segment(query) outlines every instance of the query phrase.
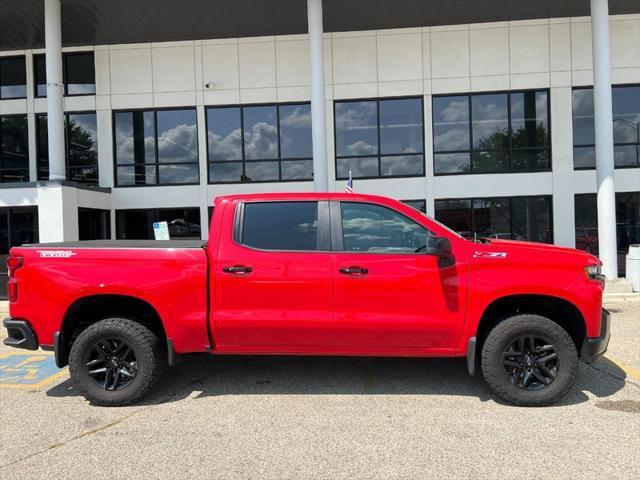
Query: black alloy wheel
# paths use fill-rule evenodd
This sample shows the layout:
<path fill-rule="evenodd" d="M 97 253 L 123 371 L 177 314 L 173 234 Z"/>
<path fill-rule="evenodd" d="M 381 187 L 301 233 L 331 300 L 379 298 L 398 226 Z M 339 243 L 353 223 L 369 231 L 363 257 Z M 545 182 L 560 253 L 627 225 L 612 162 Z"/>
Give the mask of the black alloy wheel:
<path fill-rule="evenodd" d="M 135 353 L 131 346 L 124 340 L 117 338 L 106 338 L 97 340 L 92 346 L 87 361 L 84 363 L 88 374 L 93 381 L 97 385 L 108 391 L 115 391 L 124 389 L 132 382 L 138 372 L 138 368 Z"/>
<path fill-rule="evenodd" d="M 532 335 L 518 337 L 503 353 L 503 365 L 506 373 L 511 383 L 522 389 L 532 391 L 543 389 L 552 383 L 557 376 L 559 367 L 558 362 L 558 355 L 554 345 L 542 338 Z"/>

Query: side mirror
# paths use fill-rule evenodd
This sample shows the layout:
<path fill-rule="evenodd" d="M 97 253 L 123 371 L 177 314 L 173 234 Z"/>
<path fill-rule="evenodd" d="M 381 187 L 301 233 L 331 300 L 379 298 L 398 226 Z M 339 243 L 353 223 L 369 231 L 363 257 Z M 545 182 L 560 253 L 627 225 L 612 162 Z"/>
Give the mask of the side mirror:
<path fill-rule="evenodd" d="M 428 237 L 425 253 L 429 255 L 433 255 L 438 257 L 438 267 L 447 267 L 456 263 L 452 251 L 451 244 L 448 238 L 442 237 Z"/>

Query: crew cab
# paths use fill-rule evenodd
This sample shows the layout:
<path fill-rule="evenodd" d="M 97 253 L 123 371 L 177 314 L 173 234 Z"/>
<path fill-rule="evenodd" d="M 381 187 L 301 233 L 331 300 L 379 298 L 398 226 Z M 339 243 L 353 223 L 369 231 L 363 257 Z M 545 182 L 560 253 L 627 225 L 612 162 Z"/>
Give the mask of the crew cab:
<path fill-rule="evenodd" d="M 590 362 L 605 352 L 609 339 L 609 315 L 602 307 L 603 280 L 598 259 L 586 252 L 537 243 L 488 239 L 469 241 L 411 207 L 393 199 L 372 195 L 327 193 L 282 193 L 221 196 L 215 200 L 208 241 L 92 241 L 25 245 L 11 249 L 8 261 L 9 274 L 10 318 L 3 321 L 8 333 L 5 343 L 17 348 L 54 350 L 58 367 L 69 365 L 71 379 L 87 399 L 99 405 L 122 405 L 138 401 L 158 380 L 165 366 L 174 364 L 180 354 L 206 351 L 210 354 L 465 357 L 470 375 L 480 370 L 494 394 L 517 405 L 536 406 L 557 402 L 575 382 L 579 359 Z"/>

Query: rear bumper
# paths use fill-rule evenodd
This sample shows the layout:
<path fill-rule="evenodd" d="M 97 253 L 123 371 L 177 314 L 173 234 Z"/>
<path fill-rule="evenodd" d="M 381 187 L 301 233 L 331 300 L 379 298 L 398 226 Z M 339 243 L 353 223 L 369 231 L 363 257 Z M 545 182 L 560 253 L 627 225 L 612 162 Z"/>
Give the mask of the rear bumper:
<path fill-rule="evenodd" d="M 7 330 L 7 337 L 3 343 L 8 346 L 16 348 L 31 350 L 37 350 L 39 346 L 37 337 L 28 322 L 24 320 L 7 318 L 3 320 L 3 325 Z"/>
<path fill-rule="evenodd" d="M 586 338 L 582 348 L 581 354 L 580 356 L 583 361 L 587 363 L 592 363 L 606 352 L 610 338 L 610 314 L 606 309 L 602 309 L 600 337 Z"/>

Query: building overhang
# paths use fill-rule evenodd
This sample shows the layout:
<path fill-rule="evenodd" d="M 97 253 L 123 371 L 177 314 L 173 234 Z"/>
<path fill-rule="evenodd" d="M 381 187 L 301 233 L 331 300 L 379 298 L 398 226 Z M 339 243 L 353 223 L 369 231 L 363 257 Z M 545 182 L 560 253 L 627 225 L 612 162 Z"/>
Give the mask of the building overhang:
<path fill-rule="evenodd" d="M 62 29 L 64 46 L 116 44 L 294 34 L 307 33 L 306 0 L 62 0 Z M 324 0 L 324 30 L 330 32 L 446 25 L 546 18 L 589 16 L 589 0 L 481 0 Z M 0 51 L 39 48 L 44 47 L 44 0 L 1 0 L 0 5 Z M 640 13 L 640 2 L 636 0 L 609 0 L 610 14 L 625 14 Z"/>

